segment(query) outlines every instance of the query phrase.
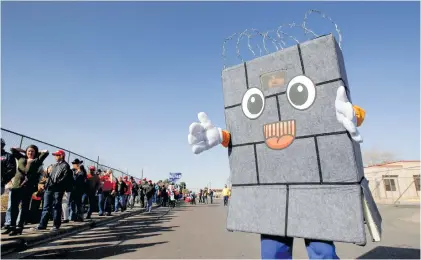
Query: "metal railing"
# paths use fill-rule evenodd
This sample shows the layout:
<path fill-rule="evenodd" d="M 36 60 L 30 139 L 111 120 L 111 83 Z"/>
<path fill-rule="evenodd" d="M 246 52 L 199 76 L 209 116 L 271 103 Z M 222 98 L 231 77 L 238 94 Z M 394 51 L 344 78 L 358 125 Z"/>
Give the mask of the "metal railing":
<path fill-rule="evenodd" d="M 62 150 L 66 152 L 66 162 L 71 163 L 74 159 L 78 158 L 83 161 L 83 165 L 88 169 L 88 167 L 93 166 L 104 171 L 108 170 L 112 170 L 113 174 L 113 177 L 123 177 L 125 176 L 132 177 L 137 181 L 141 180 L 138 178 L 130 175 L 122 171 L 117 169 L 100 163 L 100 157 L 98 156 L 96 160 L 88 158 L 84 156 L 64 148 L 30 137 L 7 129 L 1 128 L 1 137 L 5 140 L 6 144 L 5 150 L 9 151 L 11 147 L 18 147 L 24 149 L 28 146 L 32 144 L 37 146 L 41 150 L 49 150 L 51 153 L 56 151 L 54 150 Z M 53 156 L 48 156 L 44 162 L 44 165 L 47 166 L 55 163 Z"/>

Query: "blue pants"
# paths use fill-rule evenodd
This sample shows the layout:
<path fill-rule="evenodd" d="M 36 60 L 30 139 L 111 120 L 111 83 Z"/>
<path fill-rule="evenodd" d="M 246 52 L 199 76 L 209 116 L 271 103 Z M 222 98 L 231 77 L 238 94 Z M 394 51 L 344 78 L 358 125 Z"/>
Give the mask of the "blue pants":
<path fill-rule="evenodd" d="M 228 196 L 224 196 L 224 206 L 227 206 L 228 204 Z"/>
<path fill-rule="evenodd" d="M 83 220 L 82 198 L 83 194 L 82 193 L 73 191 L 71 194 L 70 199 L 70 218 L 72 221 L 79 220 Z"/>
<path fill-rule="evenodd" d="M 109 191 L 103 191 L 100 193 L 98 193 L 98 199 L 99 215 L 103 215 L 105 210 L 108 214 L 111 214 L 111 209 L 112 211 L 111 205 L 111 201 L 112 199 Z"/>
<path fill-rule="evenodd" d="M 292 259 L 293 238 L 289 237 L 284 237 L 265 235 L 261 235 L 261 259 Z M 305 243 L 309 259 L 339 259 L 336 253 L 335 245 L 332 243 L 334 242 L 305 239 Z"/>
<path fill-rule="evenodd" d="M 119 207 L 119 205 L 123 212 L 125 209 L 126 195 L 116 195 L 115 198 L 115 205 L 114 212 L 118 212 Z"/>
<path fill-rule="evenodd" d="M 87 191 L 82 197 L 82 207 L 83 209 L 87 198 L 88 200 L 89 206 L 87 212 L 87 217 L 89 217 L 91 216 L 94 209 L 95 200 L 96 200 L 95 192 L 91 191 Z"/>
<path fill-rule="evenodd" d="M 24 187 L 20 188 L 12 189 L 9 195 L 10 197 L 10 226 L 12 227 L 16 227 L 23 228 L 25 220 L 28 217 L 31 198 L 32 197 L 32 193 L 31 189 L 26 187 Z M 21 207 L 19 210 L 19 205 L 21 202 Z M 17 217 L 20 216 L 19 218 Z"/>
<path fill-rule="evenodd" d="M 47 227 L 50 212 L 54 213 L 53 214 L 53 223 L 56 228 L 60 228 L 62 221 L 61 222 L 62 208 L 62 201 L 64 193 L 65 192 L 56 192 L 47 190 L 46 192 L 45 190 L 44 197 L 43 208 L 40 222 L 38 227 L 44 229 Z"/>
<path fill-rule="evenodd" d="M 152 208 L 153 198 L 148 198 L 147 201 L 147 206 L 146 210 L 147 212 L 151 212 Z"/>

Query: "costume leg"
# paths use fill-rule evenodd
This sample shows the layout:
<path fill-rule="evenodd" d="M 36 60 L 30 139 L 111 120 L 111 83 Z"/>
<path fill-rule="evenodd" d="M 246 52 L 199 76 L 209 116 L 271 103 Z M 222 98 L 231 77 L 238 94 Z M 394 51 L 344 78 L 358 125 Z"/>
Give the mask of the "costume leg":
<path fill-rule="evenodd" d="M 315 240 L 305 239 L 305 243 L 309 259 L 339 259 L 339 258 L 336 254 L 336 249 L 334 243 L 330 241 L 325 241 Z"/>
<path fill-rule="evenodd" d="M 261 258 L 264 259 L 292 259 L 293 239 L 294 238 L 288 237 L 284 237 L 265 235 L 261 234 Z"/>

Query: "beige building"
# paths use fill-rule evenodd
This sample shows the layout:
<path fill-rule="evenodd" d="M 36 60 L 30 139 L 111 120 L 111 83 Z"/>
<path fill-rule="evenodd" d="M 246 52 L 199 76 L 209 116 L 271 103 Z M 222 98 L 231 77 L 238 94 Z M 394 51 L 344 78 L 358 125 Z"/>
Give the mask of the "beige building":
<path fill-rule="evenodd" d="M 368 166 L 364 168 L 365 176 L 369 182 L 369 186 L 375 200 L 380 204 L 384 203 L 387 204 L 402 204 L 409 203 L 411 204 L 420 202 L 420 161 L 398 161 L 379 165 Z"/>

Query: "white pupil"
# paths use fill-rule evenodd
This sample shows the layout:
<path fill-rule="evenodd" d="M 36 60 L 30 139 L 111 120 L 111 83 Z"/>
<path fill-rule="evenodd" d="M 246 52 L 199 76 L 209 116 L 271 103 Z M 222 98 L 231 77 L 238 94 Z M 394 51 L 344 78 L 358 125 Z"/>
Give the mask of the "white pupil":
<path fill-rule="evenodd" d="M 255 97 L 251 97 L 251 102 L 254 103 L 255 101 Z"/>
<path fill-rule="evenodd" d="M 303 90 L 303 88 L 300 84 L 297 89 L 299 91 L 297 92 L 302 92 Z"/>

